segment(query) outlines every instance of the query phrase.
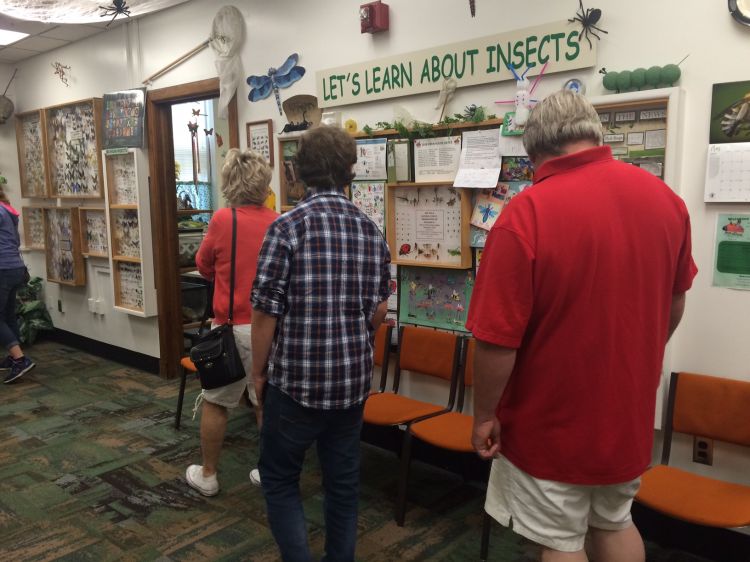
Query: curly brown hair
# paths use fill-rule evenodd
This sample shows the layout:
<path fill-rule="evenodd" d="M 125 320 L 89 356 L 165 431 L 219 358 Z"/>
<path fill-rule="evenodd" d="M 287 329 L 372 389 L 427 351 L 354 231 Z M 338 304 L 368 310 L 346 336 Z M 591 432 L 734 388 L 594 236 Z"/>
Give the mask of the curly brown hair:
<path fill-rule="evenodd" d="M 316 188 L 331 187 L 341 189 L 350 184 L 354 176 L 352 169 L 357 160 L 356 144 L 353 138 L 341 128 L 329 126 L 321 126 L 310 130 L 301 137 L 295 161 L 300 179 L 309 187 Z"/>

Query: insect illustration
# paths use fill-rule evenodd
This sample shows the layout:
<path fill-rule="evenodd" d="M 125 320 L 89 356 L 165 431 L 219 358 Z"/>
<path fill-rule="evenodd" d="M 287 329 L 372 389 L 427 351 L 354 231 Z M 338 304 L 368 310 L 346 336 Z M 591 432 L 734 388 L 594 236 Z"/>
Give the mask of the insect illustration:
<path fill-rule="evenodd" d="M 433 203 L 438 204 L 443 202 L 444 198 L 439 196 L 439 191 L 437 187 L 435 187 L 434 190 L 434 195 L 433 200 L 432 198 Z"/>
<path fill-rule="evenodd" d="M 482 215 L 482 222 L 486 222 L 492 218 L 496 217 L 498 215 L 498 211 L 488 204 L 487 205 L 481 204 L 479 206 L 479 210 Z"/>
<path fill-rule="evenodd" d="M 713 117 L 715 119 L 721 116 L 721 129 L 728 137 L 732 137 L 742 132 L 750 130 L 750 91 L 740 99 Z"/>
<path fill-rule="evenodd" d="M 111 6 L 100 6 L 98 7 L 104 11 L 100 15 L 100 17 L 107 17 L 111 15 L 113 16 L 109 23 L 105 26 L 108 28 L 118 15 L 125 15 L 126 17 L 130 17 L 130 11 L 127 5 L 126 0 L 113 0 Z"/>
<path fill-rule="evenodd" d="M 567 20 L 570 22 L 580 22 L 583 27 L 579 36 L 579 43 L 582 37 L 585 37 L 589 44 L 590 48 L 592 48 L 592 44 L 589 35 L 593 35 L 597 39 L 601 38 L 592 30 L 596 30 L 602 33 L 608 33 L 608 32 L 596 26 L 602 15 L 601 9 L 595 8 L 583 9 L 582 0 L 579 0 L 579 10 L 573 18 Z"/>
<path fill-rule="evenodd" d="M 250 102 L 258 101 L 267 98 L 273 90 L 280 115 L 282 115 L 282 107 L 279 89 L 289 87 L 303 77 L 305 73 L 305 69 L 301 66 L 297 66 L 298 58 L 298 54 L 293 52 L 279 68 L 269 68 L 267 75 L 263 76 L 258 76 L 252 75 L 247 78 L 247 83 L 251 88 L 248 98 Z"/>
<path fill-rule="evenodd" d="M 460 256 L 461 254 L 461 249 L 459 248 L 449 248 L 447 251 L 449 255 L 454 256 Z"/>
<path fill-rule="evenodd" d="M 411 251 L 411 246 L 408 244 L 402 244 L 399 249 L 399 255 L 406 255 L 410 253 Z"/>

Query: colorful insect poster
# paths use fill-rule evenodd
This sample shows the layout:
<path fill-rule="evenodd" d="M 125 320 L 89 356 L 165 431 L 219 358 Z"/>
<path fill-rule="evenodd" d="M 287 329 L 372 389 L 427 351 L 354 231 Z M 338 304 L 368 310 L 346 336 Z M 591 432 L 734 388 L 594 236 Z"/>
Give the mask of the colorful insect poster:
<path fill-rule="evenodd" d="M 713 84 L 709 144 L 741 142 L 750 142 L 750 81 Z"/>
<path fill-rule="evenodd" d="M 502 164 L 501 168 L 500 181 L 531 181 L 533 178 L 533 168 L 530 159 L 525 156 L 504 156 L 502 159 Z"/>
<path fill-rule="evenodd" d="M 496 190 L 484 192 L 476 194 L 474 209 L 471 217 L 470 224 L 484 230 L 490 230 L 501 213 L 509 187 L 507 183 L 498 183 Z"/>
<path fill-rule="evenodd" d="M 466 331 L 465 322 L 475 278 L 473 270 L 460 270 L 433 268 L 401 266 L 399 273 L 399 322 L 404 323 L 456 331 Z"/>
<path fill-rule="evenodd" d="M 750 214 L 719 214 L 717 220 L 715 258 L 715 266 L 713 274 L 713 286 L 750 290 Z"/>
<path fill-rule="evenodd" d="M 353 182 L 351 186 L 351 197 L 354 204 L 377 225 L 382 233 L 385 229 L 385 217 L 384 182 Z"/>
<path fill-rule="evenodd" d="M 102 119 L 103 137 L 103 148 L 135 147 L 140 149 L 143 145 L 145 113 L 145 96 L 146 88 L 139 88 L 135 89 L 103 94 L 103 115 Z"/>

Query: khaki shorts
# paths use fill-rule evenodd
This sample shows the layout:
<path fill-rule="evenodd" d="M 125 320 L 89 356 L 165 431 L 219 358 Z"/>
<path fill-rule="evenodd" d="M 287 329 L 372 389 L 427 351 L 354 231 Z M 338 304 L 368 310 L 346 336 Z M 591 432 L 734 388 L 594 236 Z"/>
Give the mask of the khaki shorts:
<path fill-rule="evenodd" d="M 575 552 L 583 549 L 585 537 L 589 527 L 612 531 L 625 529 L 632 524 L 630 512 L 632 501 L 640 486 L 640 478 L 625 483 L 602 486 L 575 485 L 547 480 L 537 479 L 522 471 L 502 456 L 493 461 L 488 486 L 485 511 L 501 524 L 521 535 L 548 548 L 564 552 Z"/>
<path fill-rule="evenodd" d="M 202 391 L 203 399 L 211 403 L 229 408 L 234 408 L 239 404 L 245 389 L 247 389 L 251 402 L 255 406 L 259 405 L 257 399 L 254 386 L 251 375 L 252 364 L 251 341 L 251 324 L 245 324 L 243 325 L 234 325 L 233 330 L 235 341 L 246 375 L 245 379 L 237 381 L 226 386 L 214 389 Z M 212 325 L 213 329 L 217 325 Z"/>

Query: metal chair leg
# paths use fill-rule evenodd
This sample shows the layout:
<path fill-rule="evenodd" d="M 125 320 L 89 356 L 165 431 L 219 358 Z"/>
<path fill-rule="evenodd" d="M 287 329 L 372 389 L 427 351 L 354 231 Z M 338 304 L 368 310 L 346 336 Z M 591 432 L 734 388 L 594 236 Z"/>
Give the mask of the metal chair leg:
<path fill-rule="evenodd" d="M 398 489 L 398 494 L 396 502 L 396 507 L 395 518 L 398 527 L 403 527 L 404 525 L 406 506 L 406 497 L 410 467 L 412 437 L 410 427 L 407 425 L 403 439 L 401 454 Z"/>
<path fill-rule="evenodd" d="M 183 367 L 181 367 L 181 376 L 180 387 L 178 397 L 177 408 L 175 418 L 175 428 L 180 430 L 180 425 L 185 391 L 187 374 L 187 370 Z"/>
<path fill-rule="evenodd" d="M 483 515 L 483 522 L 481 540 L 480 554 L 480 558 L 481 562 L 486 562 L 488 559 L 489 539 L 492 521 L 492 517 L 485 511 Z"/>

